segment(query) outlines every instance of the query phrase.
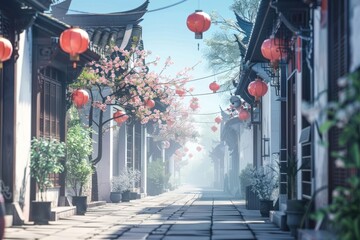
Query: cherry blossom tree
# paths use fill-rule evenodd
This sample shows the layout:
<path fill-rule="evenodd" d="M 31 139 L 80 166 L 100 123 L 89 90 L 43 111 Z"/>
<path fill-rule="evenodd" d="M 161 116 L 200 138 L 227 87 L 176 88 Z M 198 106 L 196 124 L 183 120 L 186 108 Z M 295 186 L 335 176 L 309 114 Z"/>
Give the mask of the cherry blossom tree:
<path fill-rule="evenodd" d="M 126 121 L 138 121 L 142 124 L 153 123 L 159 130 L 159 139 L 164 140 L 174 140 L 183 145 L 187 140 L 193 139 L 197 136 L 193 129 L 190 125 L 190 121 L 183 116 L 188 116 L 189 109 L 184 108 L 181 102 L 184 98 L 178 95 L 176 91 L 189 92 L 193 89 L 186 89 L 185 85 L 189 79 L 189 73 L 193 68 L 187 68 L 172 77 L 164 74 L 165 70 L 173 64 L 170 58 L 166 60 L 160 74 L 149 70 L 158 64 L 160 59 L 158 58 L 152 61 L 148 61 L 150 52 L 133 48 L 130 50 L 124 50 L 114 46 L 107 55 L 97 62 L 92 62 L 89 66 L 84 69 L 77 82 L 71 85 L 69 89 L 70 93 L 79 88 L 86 89 L 90 94 L 90 109 L 84 108 L 79 111 L 87 116 L 89 128 L 96 128 L 98 149 L 97 155 L 90 160 L 95 165 L 100 161 L 102 156 L 102 135 L 108 128 L 115 127 L 114 122 L 117 122 L 119 126 Z M 112 117 L 104 114 L 107 111 L 113 111 Z"/>

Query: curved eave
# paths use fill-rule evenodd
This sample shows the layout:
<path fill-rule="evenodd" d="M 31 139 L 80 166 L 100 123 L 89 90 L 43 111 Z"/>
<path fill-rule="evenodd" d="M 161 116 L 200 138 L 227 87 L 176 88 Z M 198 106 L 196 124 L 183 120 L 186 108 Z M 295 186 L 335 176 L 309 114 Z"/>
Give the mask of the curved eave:
<path fill-rule="evenodd" d="M 149 0 L 146 1 L 141 5 L 136 8 L 126 11 L 120 12 L 111 13 L 111 14 L 124 13 L 138 13 L 139 15 L 142 14 L 140 17 L 140 18 L 146 13 L 148 5 L 149 5 Z"/>
<path fill-rule="evenodd" d="M 89 26 L 94 27 L 98 27 L 121 26 L 125 26 L 129 24 L 135 25 L 139 24 L 142 20 L 142 18 L 147 11 L 148 6 L 149 2 L 148 0 L 140 6 L 131 10 L 120 12 L 109 13 L 101 14 L 90 13 L 86 14 L 68 14 L 64 16 L 58 18 L 62 21 L 73 26 L 80 26 L 85 27 Z"/>
<path fill-rule="evenodd" d="M 270 5 L 270 0 L 261 0 L 254 25 L 250 37 L 247 50 L 244 58 L 245 62 L 267 62 L 268 60 L 263 57 L 261 53 L 261 45 L 264 40 L 270 36 L 273 25 L 273 21 L 276 15 L 275 11 Z"/>
<path fill-rule="evenodd" d="M 235 148 L 237 144 L 236 135 L 239 133 L 240 125 L 243 122 L 237 117 L 236 117 L 229 119 L 224 125 L 221 135 L 221 141 L 224 141 L 231 149 Z"/>
<path fill-rule="evenodd" d="M 52 2 L 51 0 L 18 0 L 15 2 L 17 2 L 21 5 L 26 5 L 24 6 L 29 7 L 35 10 L 40 12 L 44 12 L 44 11 L 48 10 Z M 12 2 L 11 0 L 10 2 Z"/>
<path fill-rule="evenodd" d="M 38 28 L 42 33 L 43 34 L 50 37 L 59 37 L 62 32 L 67 29 L 71 27 L 70 26 L 60 21 L 45 14 L 41 13 L 39 13 L 34 23 L 34 27 Z M 79 65 L 84 65 L 89 62 L 99 60 L 100 56 L 97 52 L 90 48 L 85 53 L 81 54 L 80 61 Z M 63 53 L 62 55 L 66 56 L 66 58 L 68 58 L 67 54 Z"/>

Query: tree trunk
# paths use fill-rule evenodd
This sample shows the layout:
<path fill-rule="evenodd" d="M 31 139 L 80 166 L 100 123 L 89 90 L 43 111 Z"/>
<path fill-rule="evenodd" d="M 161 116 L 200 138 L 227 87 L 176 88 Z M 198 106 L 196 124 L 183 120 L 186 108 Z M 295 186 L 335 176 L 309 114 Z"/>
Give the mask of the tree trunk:
<path fill-rule="evenodd" d="M 94 173 L 92 175 L 92 182 L 91 197 L 91 201 L 97 201 L 99 200 L 98 195 L 98 181 L 97 170 L 95 167 Z"/>

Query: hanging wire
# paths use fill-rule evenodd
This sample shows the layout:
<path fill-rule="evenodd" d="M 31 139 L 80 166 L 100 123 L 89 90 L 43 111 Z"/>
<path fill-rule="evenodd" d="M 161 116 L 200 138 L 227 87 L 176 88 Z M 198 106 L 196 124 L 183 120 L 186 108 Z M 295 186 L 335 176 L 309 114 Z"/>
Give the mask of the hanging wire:
<path fill-rule="evenodd" d="M 238 65 L 236 66 L 231 68 L 215 74 L 210 75 L 203 77 L 197 78 L 187 81 L 188 82 L 186 83 L 191 82 L 202 80 L 208 78 L 209 78 L 225 73 L 229 72 L 234 69 L 238 67 L 240 67 L 240 65 Z"/>
<path fill-rule="evenodd" d="M 183 3 L 189 0 L 183 0 L 178 2 L 177 2 L 173 4 L 158 8 L 150 10 L 139 11 L 133 12 L 127 12 L 109 13 L 104 13 L 106 14 L 99 13 L 95 13 L 83 11 L 77 10 L 68 9 L 68 11 L 70 11 L 76 13 L 88 14 L 95 15 L 114 15 L 118 16 L 127 15 L 132 15 L 142 13 L 147 13 L 159 11 L 167 9 Z M 66 8 L 59 7 L 58 8 L 64 9 Z"/>
<path fill-rule="evenodd" d="M 183 95 L 183 97 L 188 97 L 201 96 L 210 95 L 226 92 L 231 91 L 237 89 L 235 88 L 231 89 L 228 89 L 221 91 L 206 93 L 193 94 Z"/>
<path fill-rule="evenodd" d="M 191 115 L 210 115 L 219 114 L 222 112 L 218 111 L 220 112 L 206 113 L 191 113 Z"/>

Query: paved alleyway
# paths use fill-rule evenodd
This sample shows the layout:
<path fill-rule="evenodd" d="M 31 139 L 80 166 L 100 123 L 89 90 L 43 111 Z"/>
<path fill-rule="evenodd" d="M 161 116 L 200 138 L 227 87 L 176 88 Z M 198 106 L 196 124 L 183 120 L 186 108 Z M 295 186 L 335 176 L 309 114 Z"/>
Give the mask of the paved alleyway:
<path fill-rule="evenodd" d="M 255 239 L 272 240 L 291 239 L 289 232 L 282 232 L 273 224 L 268 222 L 267 218 L 260 217 L 259 211 L 250 211 L 245 209 L 243 202 L 232 200 L 219 191 L 194 189 L 188 190 L 183 189 L 152 197 L 148 197 L 127 203 L 109 204 L 89 209 L 85 216 L 74 216 L 44 225 L 34 225 L 30 224 L 19 227 L 14 227 L 6 229 L 5 239 L 84 239 L 123 239 L 176 240 L 216 240 L 239 239 Z"/>

